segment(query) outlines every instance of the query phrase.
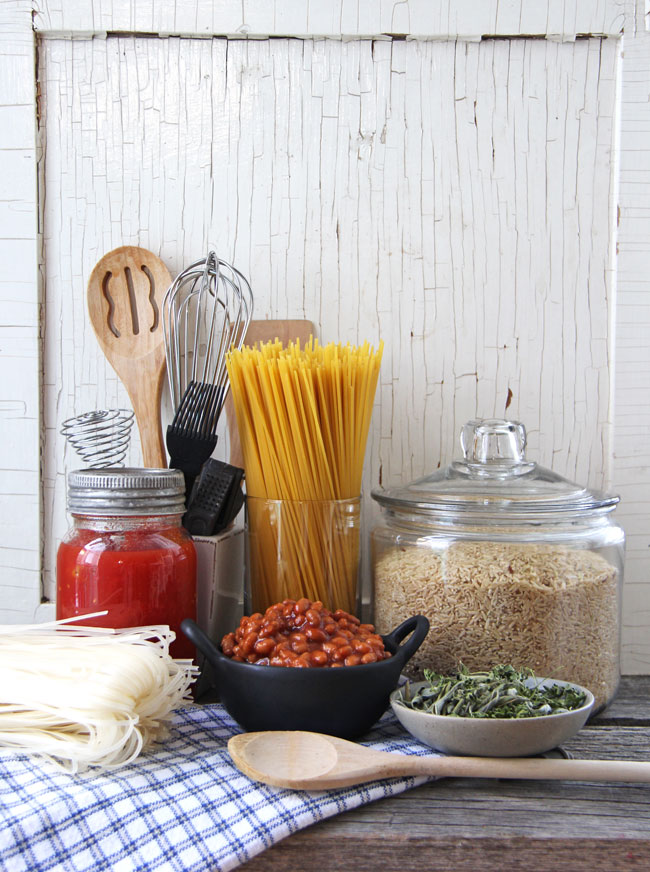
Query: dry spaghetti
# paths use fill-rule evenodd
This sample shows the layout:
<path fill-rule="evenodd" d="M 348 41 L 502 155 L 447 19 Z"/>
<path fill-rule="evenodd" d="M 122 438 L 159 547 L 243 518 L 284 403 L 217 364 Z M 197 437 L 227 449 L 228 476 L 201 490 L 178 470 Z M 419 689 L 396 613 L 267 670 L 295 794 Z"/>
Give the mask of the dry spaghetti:
<path fill-rule="evenodd" d="M 324 346 L 311 339 L 303 348 L 298 341 L 285 346 L 278 340 L 229 352 L 227 364 L 246 472 L 251 562 L 253 607 L 258 612 L 275 602 L 305 596 L 328 607 L 354 611 L 355 603 L 361 481 L 366 445 L 384 343 L 376 351 L 368 343 L 358 346 L 331 343 Z"/>

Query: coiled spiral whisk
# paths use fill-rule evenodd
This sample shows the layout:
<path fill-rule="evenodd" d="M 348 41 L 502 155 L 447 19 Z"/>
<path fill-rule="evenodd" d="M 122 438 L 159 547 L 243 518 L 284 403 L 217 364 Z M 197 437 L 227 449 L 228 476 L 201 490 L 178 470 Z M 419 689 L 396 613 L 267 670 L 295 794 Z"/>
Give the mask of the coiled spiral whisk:
<path fill-rule="evenodd" d="M 125 409 L 91 411 L 66 420 L 61 427 L 61 432 L 86 464 L 86 468 L 103 468 L 123 465 L 129 444 L 134 415 L 133 411 Z"/>

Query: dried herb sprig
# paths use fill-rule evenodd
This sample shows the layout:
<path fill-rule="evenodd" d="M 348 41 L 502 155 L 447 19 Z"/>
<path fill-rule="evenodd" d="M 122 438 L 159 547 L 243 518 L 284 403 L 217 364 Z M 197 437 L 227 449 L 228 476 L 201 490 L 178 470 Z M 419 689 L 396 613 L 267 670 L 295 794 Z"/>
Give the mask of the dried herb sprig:
<path fill-rule="evenodd" d="M 413 693 L 409 682 L 402 689 L 397 701 L 409 708 L 434 714 L 476 718 L 526 718 L 562 713 L 580 708 L 586 701 L 586 694 L 573 688 L 560 685 L 543 685 L 543 679 L 537 679 L 531 669 L 517 669 L 509 665 L 499 665 L 488 671 L 471 673 L 461 663 L 458 670 L 454 675 L 444 676 L 430 670 L 424 670 L 425 679 L 430 683 Z"/>

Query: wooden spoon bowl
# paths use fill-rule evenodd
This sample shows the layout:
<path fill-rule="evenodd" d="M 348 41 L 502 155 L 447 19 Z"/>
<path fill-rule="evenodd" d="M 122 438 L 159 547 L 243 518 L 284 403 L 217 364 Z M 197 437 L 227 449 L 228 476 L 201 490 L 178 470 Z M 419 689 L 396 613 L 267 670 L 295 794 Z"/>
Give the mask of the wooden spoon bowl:
<path fill-rule="evenodd" d="M 132 404 L 139 430 L 145 467 L 163 468 L 167 466 L 160 412 L 160 405 L 165 364 L 165 352 L 162 319 L 162 303 L 165 292 L 171 283 L 171 276 L 163 262 L 154 254 L 144 249 L 132 246 L 122 246 L 104 255 L 93 269 L 87 286 L 87 299 L 90 319 L 101 348 L 127 390 Z"/>

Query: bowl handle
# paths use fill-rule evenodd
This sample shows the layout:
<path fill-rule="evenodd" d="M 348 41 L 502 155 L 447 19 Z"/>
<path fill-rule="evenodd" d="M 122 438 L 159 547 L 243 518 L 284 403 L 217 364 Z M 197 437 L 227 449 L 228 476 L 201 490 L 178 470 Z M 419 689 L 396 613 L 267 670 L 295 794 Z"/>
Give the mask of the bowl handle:
<path fill-rule="evenodd" d="M 407 619 L 390 633 L 384 636 L 384 640 L 396 646 L 397 650 L 393 656 L 400 659 L 403 665 L 413 656 L 424 640 L 428 633 L 430 626 L 428 619 L 422 615 L 416 615 Z M 402 645 L 400 645 L 401 641 L 412 632 L 410 638 Z"/>
<path fill-rule="evenodd" d="M 218 650 L 214 644 L 205 633 L 192 619 L 186 618 L 181 623 L 180 628 L 184 634 L 208 660 L 212 665 L 216 667 Z"/>

